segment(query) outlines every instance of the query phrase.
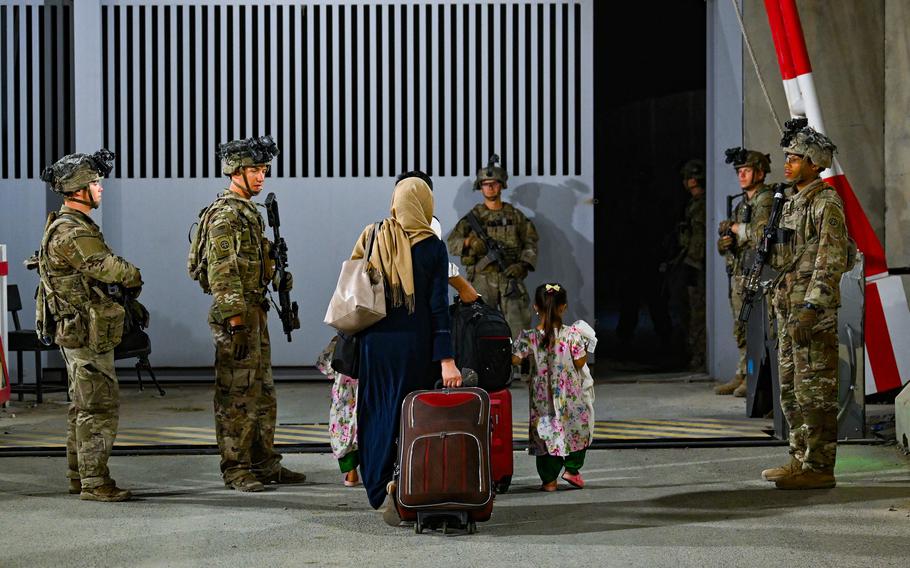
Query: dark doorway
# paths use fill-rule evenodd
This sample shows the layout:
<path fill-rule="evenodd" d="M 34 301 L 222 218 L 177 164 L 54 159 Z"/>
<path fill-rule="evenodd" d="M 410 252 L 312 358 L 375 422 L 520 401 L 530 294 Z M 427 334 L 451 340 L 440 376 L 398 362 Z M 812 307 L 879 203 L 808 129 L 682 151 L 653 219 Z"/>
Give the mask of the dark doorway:
<path fill-rule="evenodd" d="M 678 172 L 687 159 L 704 158 L 706 139 L 706 3 L 702 0 L 680 0 L 672 2 L 613 3 L 596 1 L 594 8 L 595 127 L 595 236 L 596 308 L 599 337 L 604 338 L 604 349 L 599 349 L 598 370 L 658 371 L 684 370 L 687 364 L 686 341 L 687 300 L 685 288 L 658 268 L 674 254 L 678 222 L 682 219 L 687 198 Z"/>

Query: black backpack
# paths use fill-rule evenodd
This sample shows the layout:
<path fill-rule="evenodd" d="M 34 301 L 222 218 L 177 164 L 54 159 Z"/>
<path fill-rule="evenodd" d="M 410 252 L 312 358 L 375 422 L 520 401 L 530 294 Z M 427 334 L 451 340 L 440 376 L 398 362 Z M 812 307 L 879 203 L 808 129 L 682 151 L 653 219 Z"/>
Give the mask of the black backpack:
<path fill-rule="evenodd" d="M 456 364 L 464 375 L 466 368 L 477 372 L 479 387 L 489 392 L 497 391 L 508 387 L 512 379 L 511 350 L 512 340 L 510 327 L 502 314 L 494 308 L 484 303 L 481 299 L 469 304 L 463 303 L 456 297 L 455 302 L 450 308 Z"/>

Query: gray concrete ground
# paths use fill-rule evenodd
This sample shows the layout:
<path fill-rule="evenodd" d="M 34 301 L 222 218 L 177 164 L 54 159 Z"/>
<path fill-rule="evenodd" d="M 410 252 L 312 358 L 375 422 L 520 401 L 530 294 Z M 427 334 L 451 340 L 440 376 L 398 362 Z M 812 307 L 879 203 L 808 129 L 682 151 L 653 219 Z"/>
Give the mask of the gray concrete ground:
<path fill-rule="evenodd" d="M 513 491 L 498 497 L 491 521 L 480 525 L 478 535 L 414 534 L 413 530 L 387 527 L 367 504 L 362 488 L 345 489 L 335 461 L 328 454 L 291 454 L 284 457 L 286 466 L 307 472 L 310 479 L 305 486 L 284 487 L 257 494 L 240 494 L 225 489 L 220 481 L 217 456 L 113 456 L 112 473 L 123 486 L 133 489 L 138 499 L 122 504 L 87 503 L 67 494 L 64 458 L 0 458 L 0 523 L 4 544 L 1 567 L 158 566 L 411 566 L 788 566 L 813 564 L 840 567 L 906 566 L 910 542 L 910 461 L 891 446 L 848 446 L 840 448 L 837 488 L 825 491 L 781 492 L 759 479 L 760 469 L 784 462 L 785 448 L 746 448 L 590 451 L 584 471 L 588 487 L 549 494 L 539 492 L 533 458 L 516 451 Z M 705 382 L 647 382 L 598 385 L 598 412 L 601 418 L 742 418 L 743 400 L 714 396 Z M 128 385 L 123 388 L 123 427 L 176 422 L 211 426 L 211 390 L 203 386 L 170 386 L 163 400 Z M 328 383 L 279 384 L 279 410 L 282 423 L 326 420 Z M 15 404 L 0 416 L 0 428 L 63 428 L 63 407 L 61 398 L 35 409 Z M 516 420 L 527 403 L 521 389 L 514 389 Z"/>
<path fill-rule="evenodd" d="M 86 503 L 66 494 L 63 458 L 7 458 L 0 460 L 0 502 L 4 547 L 0 565 L 7 568 L 127 566 L 133 567 L 344 566 L 762 566 L 905 567 L 910 549 L 910 468 L 893 447 L 848 446 L 842 449 L 838 471 L 839 487 L 828 491 L 780 492 L 758 478 L 760 468 L 782 461 L 783 448 L 592 451 L 584 471 L 589 484 L 583 491 L 564 489 L 551 494 L 539 493 L 532 459 L 517 452 L 514 491 L 498 497 L 491 522 L 481 524 L 477 535 L 414 534 L 413 530 L 387 527 L 367 504 L 361 488 L 344 489 L 336 464 L 329 455 L 298 454 L 285 456 L 287 466 L 308 472 L 310 484 L 244 495 L 223 489 L 216 456 L 113 457 L 112 470 L 118 481 L 136 491 L 137 501 L 119 504 Z"/>

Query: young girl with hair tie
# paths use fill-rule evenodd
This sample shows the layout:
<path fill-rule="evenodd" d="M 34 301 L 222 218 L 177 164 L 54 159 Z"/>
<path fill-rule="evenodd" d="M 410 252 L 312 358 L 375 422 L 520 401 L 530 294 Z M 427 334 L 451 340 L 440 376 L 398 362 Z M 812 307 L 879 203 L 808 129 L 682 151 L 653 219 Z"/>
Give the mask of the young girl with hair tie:
<path fill-rule="evenodd" d="M 580 490 L 585 483 L 580 473 L 587 448 L 593 440 L 593 421 L 585 395 L 581 370 L 586 362 L 586 342 L 581 332 L 573 325 L 563 325 L 562 318 L 567 308 L 567 294 L 563 286 L 556 282 L 540 285 L 535 291 L 534 308 L 539 317 L 538 327 L 521 332 L 513 345 L 513 364 L 518 365 L 524 358 L 533 357 L 536 363 L 537 374 L 530 381 L 529 453 L 536 456 L 537 470 L 542 482 L 541 491 L 556 491 L 559 474 L 564 469 L 562 479 Z"/>

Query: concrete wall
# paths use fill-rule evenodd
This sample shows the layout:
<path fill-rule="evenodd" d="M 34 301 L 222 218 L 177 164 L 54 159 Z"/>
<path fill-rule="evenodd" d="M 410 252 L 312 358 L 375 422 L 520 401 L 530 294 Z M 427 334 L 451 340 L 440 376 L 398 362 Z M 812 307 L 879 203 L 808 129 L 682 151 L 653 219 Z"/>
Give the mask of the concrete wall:
<path fill-rule="evenodd" d="M 886 257 L 890 266 L 910 266 L 910 208 L 910 121 L 907 116 L 910 105 L 910 24 L 910 3 L 903 0 L 885 0 L 885 120 L 884 124 L 885 180 L 885 243 Z M 910 276 L 903 277 L 905 290 L 910 294 Z"/>
<path fill-rule="evenodd" d="M 743 79 L 741 34 L 731 2 L 714 0 L 709 7 L 708 39 L 707 132 L 706 162 L 707 166 L 707 205 L 706 224 L 708 232 L 706 257 L 707 271 L 707 284 L 706 305 L 708 325 L 708 371 L 717 378 L 732 378 L 738 359 L 738 352 L 732 334 L 733 319 L 728 299 L 728 284 L 724 262 L 715 249 L 716 226 L 726 217 L 725 195 L 739 192 L 735 175 L 724 161 L 724 149 L 741 145 L 743 136 Z"/>

